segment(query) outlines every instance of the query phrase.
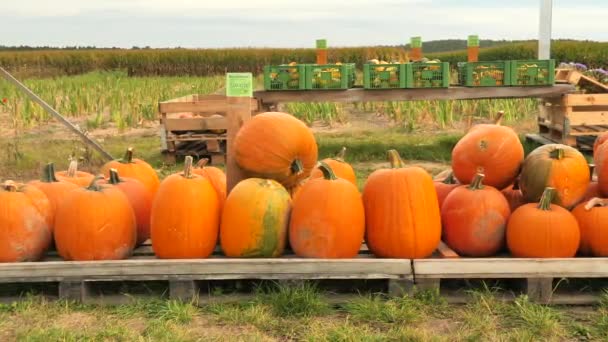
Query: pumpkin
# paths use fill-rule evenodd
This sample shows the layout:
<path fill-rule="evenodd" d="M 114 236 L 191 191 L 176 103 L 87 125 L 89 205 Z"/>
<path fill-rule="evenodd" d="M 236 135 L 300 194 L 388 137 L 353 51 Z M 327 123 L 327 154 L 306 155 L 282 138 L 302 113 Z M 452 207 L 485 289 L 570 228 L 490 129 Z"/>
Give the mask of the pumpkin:
<path fill-rule="evenodd" d="M 476 257 L 494 256 L 504 245 L 506 224 L 510 213 L 509 203 L 500 191 L 490 186 L 483 185 L 484 174 L 478 174 L 471 184 L 460 186 L 452 191 L 446 198 L 441 209 L 441 221 L 443 225 L 443 240 L 448 246 L 461 255 Z"/>
<path fill-rule="evenodd" d="M 0 187 L 0 262 L 36 261 L 41 259 L 51 243 L 51 232 L 50 228 L 51 212 L 51 205 L 42 191 L 33 186 L 16 183 L 12 181 L 6 181 Z"/>
<path fill-rule="evenodd" d="M 365 209 L 366 227 L 366 240 L 369 248 L 377 257 L 400 258 L 422 258 L 430 256 L 439 244 L 441 233 L 441 222 L 437 196 L 431 176 L 423 169 L 419 167 L 405 167 L 396 150 L 391 150 L 387 154 L 392 168 L 375 170 L 368 178 L 363 189 L 363 200 Z"/>
<path fill-rule="evenodd" d="M 89 260 L 115 260 L 127 258 L 131 254 L 136 242 L 136 221 L 134 212 L 128 199 L 119 188 L 106 184 L 97 183 L 103 177 L 99 176 L 93 180 L 89 186 L 75 189 L 69 192 L 64 200 L 60 204 L 56 213 L 54 234 L 56 247 L 59 255 L 66 260 L 84 261 Z"/>
<path fill-rule="evenodd" d="M 479 124 L 471 128 L 463 138 L 458 141 L 452 152 L 452 168 L 455 176 L 462 184 L 470 184 L 478 173 L 483 173 L 485 176 L 484 180 L 485 184 L 502 190 L 514 181 L 519 172 L 521 164 L 524 159 L 524 149 L 518 136 L 513 129 L 499 125 L 499 121 L 495 124 Z"/>
<path fill-rule="evenodd" d="M 184 171 L 170 175 L 163 180 L 153 201 L 151 219 L 151 236 L 153 250 L 157 257 L 167 259 L 206 258 L 211 255 L 217 243 L 220 211 L 220 203 L 216 192 L 211 182 L 208 178 L 193 173 L 192 156 L 187 156 L 185 160 Z"/>
<path fill-rule="evenodd" d="M 58 180 L 72 183 L 80 187 L 87 186 L 93 180 L 94 176 L 90 173 L 82 171 L 78 171 L 78 163 L 76 160 L 72 160 L 69 165 L 67 170 L 65 171 L 56 172 L 55 176 Z"/>
<path fill-rule="evenodd" d="M 518 208 L 522 205 L 527 203 L 523 196 L 523 195 L 519 186 L 519 179 L 515 179 L 514 183 L 510 186 L 506 188 L 501 191 L 503 195 L 509 203 L 510 211 L 512 212 Z"/>
<path fill-rule="evenodd" d="M 453 176 L 453 173 L 449 173 L 446 178 L 440 181 L 436 179 L 434 182 L 435 190 L 437 194 L 438 201 L 440 210 L 442 207 L 442 205 L 445 199 L 451 191 L 460 186 L 460 185 Z"/>
<path fill-rule="evenodd" d="M 140 159 L 133 158 L 133 148 L 129 147 L 126 152 L 124 158 L 108 162 L 103 166 L 101 171 L 107 179 L 110 177 L 110 169 L 116 169 L 122 177 L 133 178 L 138 180 L 144 184 L 144 185 L 153 196 L 155 195 L 160 183 L 160 181 L 156 172 L 148 163 Z"/>
<path fill-rule="evenodd" d="M 312 179 L 303 185 L 296 199 L 294 199 L 289 228 L 289 237 L 290 245 L 297 256 L 312 258 L 352 258 L 357 256 L 364 238 L 365 226 L 365 219 L 363 203 L 357 187 L 347 180 L 337 176 L 328 164 L 321 162 L 319 168 L 323 174 L 323 178 Z"/>
<path fill-rule="evenodd" d="M 283 253 L 286 242 L 286 237 L 291 206 L 291 200 L 288 192 L 281 184 L 274 180 L 255 178 L 249 178 L 238 183 L 229 194 L 226 200 L 221 220 L 220 235 L 220 242 L 223 253 L 229 257 L 278 257 Z"/>
<path fill-rule="evenodd" d="M 593 198 L 592 200 L 579 204 L 572 212 L 578 223 L 580 231 L 580 239 L 579 252 L 584 255 L 590 255 L 598 257 L 608 257 L 608 199 Z"/>
<path fill-rule="evenodd" d="M 595 163 L 598 183 L 599 192 L 604 196 L 608 196 L 608 143 L 603 143 L 605 144 L 600 145 L 596 153 L 598 158 Z"/>
<path fill-rule="evenodd" d="M 596 197 L 601 197 L 600 194 L 599 186 L 598 182 L 594 179 L 594 174 L 595 164 L 589 164 L 590 178 L 590 182 L 585 193 L 585 194 L 582 199 L 582 203 L 590 200 Z"/>
<path fill-rule="evenodd" d="M 207 178 L 211 183 L 217 194 L 220 206 L 220 210 L 222 209 L 227 195 L 226 176 L 223 170 L 219 168 L 211 166 L 207 166 L 208 159 L 202 159 L 197 163 L 197 167 L 193 169 L 193 173 L 194 173 Z"/>
<path fill-rule="evenodd" d="M 525 204 L 513 212 L 508 222 L 506 235 L 508 248 L 513 256 L 531 258 L 549 258 L 574 257 L 579 246 L 580 232 L 576 218 L 567 210 L 557 205 L 551 203 L 555 192 L 555 188 L 547 187 L 543 193 L 540 202 Z"/>
<path fill-rule="evenodd" d="M 139 245 L 150 238 L 150 215 L 153 197 L 147 188 L 141 182 L 134 178 L 120 177 L 116 169 L 110 169 L 110 176 L 107 180 L 103 180 L 98 183 L 103 184 L 110 184 L 121 190 L 126 196 L 133 209 L 135 215 L 137 231 L 137 236 L 136 245 Z"/>
<path fill-rule="evenodd" d="M 336 157 L 323 159 L 322 161 L 331 167 L 335 175 L 339 178 L 345 179 L 350 182 L 357 187 L 357 181 L 356 176 L 354 170 L 351 165 L 345 162 L 346 147 L 342 147 L 342 149 Z M 319 168 L 315 168 L 311 173 L 310 177 L 311 179 L 324 177 L 323 173 Z"/>
<path fill-rule="evenodd" d="M 55 175 L 54 163 L 48 163 L 45 167 L 41 179 L 29 182 L 29 184 L 39 189 L 46 195 L 51 207 L 51 224 L 49 228 L 52 232 L 54 224 L 54 220 L 55 214 L 59 205 L 65 198 L 68 192 L 78 187 L 78 186 L 73 183 L 65 181 L 59 181 Z"/>
<path fill-rule="evenodd" d="M 570 208 L 577 204 L 583 197 L 589 185 L 590 175 L 587 162 L 583 155 L 574 148 L 560 144 L 550 144 L 539 147 L 530 153 L 524 162 L 521 173 L 519 183 L 523 195 L 527 202 L 539 202 L 545 188 L 550 187 L 556 189 L 556 193 L 553 199 L 555 204 L 561 205 L 566 208 Z"/>
<path fill-rule="evenodd" d="M 317 145 L 310 129 L 301 121 L 286 113 L 274 112 L 266 112 L 255 116 L 245 123 L 238 132 L 235 138 L 234 145 L 235 159 L 237 163 L 249 177 L 272 179 L 276 180 L 288 188 L 293 186 L 303 179 L 309 176 L 317 161 Z"/>
<path fill-rule="evenodd" d="M 594 143 L 593 150 L 593 155 L 595 163 L 599 162 L 598 161 L 598 157 L 597 153 L 599 149 L 600 146 L 604 144 L 604 142 L 608 141 L 608 132 L 605 132 L 597 137 Z"/>

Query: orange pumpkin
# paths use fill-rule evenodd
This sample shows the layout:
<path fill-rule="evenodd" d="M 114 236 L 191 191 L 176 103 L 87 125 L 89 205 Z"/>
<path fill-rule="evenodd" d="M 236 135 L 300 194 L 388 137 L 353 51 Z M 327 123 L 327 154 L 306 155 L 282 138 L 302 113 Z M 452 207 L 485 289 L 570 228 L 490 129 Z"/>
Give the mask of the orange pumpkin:
<path fill-rule="evenodd" d="M 197 163 L 197 167 L 193 169 L 193 173 L 197 174 L 204 177 L 208 178 L 216 192 L 217 193 L 221 211 L 227 195 L 226 178 L 224 171 L 216 167 L 211 166 L 207 166 L 208 159 L 202 159 Z"/>
<path fill-rule="evenodd" d="M 441 212 L 441 219 L 443 226 L 443 239 L 446 244 L 460 255 L 476 257 L 482 257 L 494 255 L 504 246 L 506 223 L 510 214 L 509 204 L 501 192 L 490 186 L 482 185 L 484 174 L 478 174 L 471 184 L 458 187 L 449 194 L 443 204 Z"/>
<path fill-rule="evenodd" d="M 519 183 L 522 192 L 527 202 L 538 202 L 542 196 L 543 192 L 546 187 L 551 187 L 556 189 L 556 194 L 553 202 L 566 208 L 570 208 L 577 204 L 583 197 L 588 188 L 590 176 L 588 165 L 586 160 L 582 154 L 572 147 L 560 144 L 549 144 L 539 147 L 530 153 L 524 162 L 521 173 Z"/>
<path fill-rule="evenodd" d="M 460 186 L 460 185 L 453 176 L 453 173 L 450 173 L 446 178 L 440 181 L 435 179 L 434 184 L 438 199 L 439 207 L 441 209 L 444 201 L 447 196 L 455 189 Z"/>
<path fill-rule="evenodd" d="M 192 156 L 186 156 L 184 171 L 169 176 L 163 180 L 153 202 L 151 218 L 151 236 L 153 249 L 157 257 L 167 259 L 208 258 L 211 255 L 217 243 L 220 213 L 220 204 L 216 191 L 208 178 L 193 173 Z"/>
<path fill-rule="evenodd" d="M 303 179 L 309 176 L 317 161 L 317 145 L 311 130 L 301 121 L 286 113 L 274 112 L 266 112 L 255 116 L 244 124 L 238 132 L 235 138 L 234 145 L 235 159 L 238 164 L 246 173 L 250 177 L 256 177 L 276 180 L 288 188 L 293 186 Z"/>
<path fill-rule="evenodd" d="M 46 196 L 49 201 L 51 208 L 51 222 L 54 223 L 55 214 L 59 205 L 65 198 L 68 192 L 78 187 L 78 186 L 73 183 L 65 181 L 60 181 L 55 177 L 54 163 L 48 163 L 43 170 L 43 175 L 41 179 L 29 182 L 29 184 L 41 190 Z M 49 227 L 52 233 L 54 224 L 51 224 Z"/>
<path fill-rule="evenodd" d="M 229 257 L 279 257 L 283 252 L 285 247 L 291 203 L 290 195 L 283 186 L 274 180 L 255 178 L 249 178 L 238 183 L 229 194 L 226 201 L 221 221 L 220 236 L 221 247 L 225 255 Z"/>
<path fill-rule="evenodd" d="M 60 256 L 67 260 L 85 261 L 90 260 L 115 260 L 127 258 L 131 254 L 136 242 L 136 222 L 134 212 L 128 199 L 122 191 L 115 186 L 97 184 L 102 177 L 100 176 L 95 178 L 88 187 L 75 189 L 69 192 L 65 199 L 59 206 L 56 214 L 54 235 L 56 248 Z"/>
<path fill-rule="evenodd" d="M 472 127 L 466 135 L 458 141 L 452 152 L 452 168 L 455 176 L 462 183 L 467 184 L 471 183 L 477 173 L 485 174 L 485 184 L 501 190 L 513 182 L 519 172 L 521 164 L 524 159 L 524 150 L 519 138 L 513 129 L 495 124 L 480 124 Z"/>
<path fill-rule="evenodd" d="M 80 187 L 87 186 L 93 180 L 94 176 L 90 173 L 82 171 L 78 171 L 78 164 L 76 160 L 72 160 L 69 165 L 68 169 L 65 171 L 56 172 L 56 178 L 61 181 L 64 181 L 72 183 Z"/>
<path fill-rule="evenodd" d="M 330 166 L 322 161 L 319 167 L 323 174 L 323 178 L 312 179 L 303 186 L 294 202 L 290 220 L 289 235 L 290 245 L 297 256 L 313 258 L 352 258 L 357 256 L 364 238 L 365 226 L 365 219 L 363 203 L 357 187 L 345 179 L 337 177 Z"/>
<path fill-rule="evenodd" d="M 597 137 L 594 143 L 593 150 L 593 154 L 594 160 L 597 165 L 598 161 L 598 157 L 597 152 L 598 151 L 600 146 L 604 144 L 604 142 L 608 141 L 608 132 L 605 132 Z"/>
<path fill-rule="evenodd" d="M 572 212 L 578 222 L 580 230 L 580 239 L 579 252 L 584 255 L 590 255 L 598 257 L 608 257 L 608 199 L 593 198 L 592 200 L 579 204 Z"/>
<path fill-rule="evenodd" d="M 132 178 L 120 177 L 116 169 L 110 169 L 110 178 L 99 182 L 101 184 L 109 184 L 113 185 L 122 191 L 126 196 L 133 209 L 135 216 L 137 228 L 137 238 L 136 245 L 139 245 L 150 238 L 150 215 L 153 198 L 148 189 L 139 181 Z"/>
<path fill-rule="evenodd" d="M 42 191 L 33 186 L 16 183 L 12 181 L 6 181 L 0 187 L 0 262 L 36 261 L 42 258 L 51 241 L 50 221 L 51 217 L 51 205 Z"/>
<path fill-rule="evenodd" d="M 133 158 L 133 148 L 129 147 L 126 152 L 124 158 L 108 162 L 103 166 L 101 171 L 107 179 L 110 177 L 110 169 L 116 169 L 121 176 L 136 179 L 143 183 L 144 185 L 153 196 L 155 195 L 160 183 L 160 181 L 156 172 L 150 165 L 141 159 Z"/>
<path fill-rule="evenodd" d="M 523 196 L 523 195 L 519 186 L 519 179 L 516 179 L 512 185 L 506 188 L 501 191 L 504 196 L 507 200 L 509 204 L 510 209 L 511 213 L 521 206 L 527 203 Z"/>
<path fill-rule="evenodd" d="M 345 162 L 346 147 L 342 147 L 342 149 L 338 155 L 334 158 L 328 158 L 321 160 L 325 163 L 331 167 L 337 177 L 345 179 L 350 182 L 357 187 L 357 181 L 356 176 L 354 170 L 351 165 Z M 316 168 L 311 172 L 310 179 L 319 178 L 323 178 L 324 176 L 320 169 L 321 168 Z"/>
<path fill-rule="evenodd" d="M 598 148 L 596 152 L 597 157 L 596 164 L 596 170 L 598 182 L 598 186 L 600 194 L 608 197 L 608 143 L 602 143 Z"/>
<path fill-rule="evenodd" d="M 376 170 L 369 176 L 364 187 L 363 196 L 366 221 L 366 240 L 369 248 L 376 256 L 392 258 L 422 258 L 430 256 L 439 244 L 441 233 L 441 222 L 437 196 L 431 176 L 424 169 L 417 167 L 405 167 L 396 150 L 390 150 L 388 154 L 391 168 Z"/>
<path fill-rule="evenodd" d="M 512 213 L 507 226 L 507 245 L 512 255 L 516 257 L 535 258 L 545 258 L 574 257 L 579 246 L 580 232 L 576 218 L 567 210 L 557 205 L 551 203 L 555 189 L 548 187 L 543 193 L 539 203 L 525 204 Z"/>

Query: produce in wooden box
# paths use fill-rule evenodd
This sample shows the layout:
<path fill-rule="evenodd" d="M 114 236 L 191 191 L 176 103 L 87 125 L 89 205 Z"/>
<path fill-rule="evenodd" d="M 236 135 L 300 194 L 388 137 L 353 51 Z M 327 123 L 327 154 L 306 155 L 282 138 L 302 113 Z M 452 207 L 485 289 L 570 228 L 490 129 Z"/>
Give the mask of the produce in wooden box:
<path fill-rule="evenodd" d="M 10 181 L 5 181 L 0 187 L 0 262 L 10 262 L 33 261 L 41 259 L 51 242 L 50 221 L 52 217 L 50 203 L 42 191 L 33 186 L 17 183 Z"/>
<path fill-rule="evenodd" d="M 160 181 L 156 172 L 148 163 L 140 159 L 133 158 L 133 148 L 129 147 L 126 152 L 124 158 L 108 162 L 103 166 L 101 171 L 106 178 L 110 177 L 110 169 L 116 169 L 121 176 L 136 179 L 143 183 L 152 195 L 155 195 L 160 183 Z"/>
<path fill-rule="evenodd" d="M 600 194 L 599 185 L 597 181 L 594 181 L 594 176 L 595 164 L 589 164 L 590 180 L 590 182 L 584 195 L 581 202 L 585 202 L 592 199 L 596 197 L 601 197 Z"/>
<path fill-rule="evenodd" d="M 544 258 L 574 257 L 578 249 L 580 238 L 580 232 L 576 218 L 567 210 L 557 205 L 551 203 L 555 192 L 554 188 L 548 187 L 544 191 L 539 203 L 530 203 L 522 206 L 512 213 L 507 226 L 507 245 L 512 255 L 516 257 Z"/>
<path fill-rule="evenodd" d="M 197 167 L 193 169 L 193 173 L 197 174 L 204 177 L 208 178 L 216 192 L 218 196 L 220 206 L 220 210 L 221 210 L 226 199 L 227 194 L 226 177 L 224 171 L 216 167 L 211 166 L 207 166 L 208 159 L 202 159 L 197 163 Z"/>
<path fill-rule="evenodd" d="M 441 235 L 441 222 L 437 196 L 431 176 L 424 169 L 417 167 L 405 167 L 396 150 L 390 150 L 388 154 L 391 168 L 376 170 L 369 176 L 364 187 L 363 196 L 366 221 L 366 240 L 369 248 L 376 256 L 394 258 L 422 258 L 430 256 L 438 245 Z"/>
<path fill-rule="evenodd" d="M 597 157 L 596 164 L 596 170 L 598 181 L 598 188 L 601 195 L 608 197 L 608 142 L 599 146 L 596 152 Z"/>
<path fill-rule="evenodd" d="M 98 176 L 91 182 L 89 186 L 75 189 L 69 192 L 64 200 L 60 204 L 56 213 L 54 234 L 56 247 L 60 256 L 66 260 L 84 261 L 89 260 L 114 260 L 127 258 L 131 254 L 136 242 L 136 222 L 134 212 L 128 199 L 122 191 L 114 186 L 98 183 L 102 177 Z"/>
<path fill-rule="evenodd" d="M 51 207 L 52 224 L 48 227 L 53 231 L 55 214 L 59 205 L 65 198 L 68 192 L 78 187 L 78 186 L 70 182 L 58 180 L 55 175 L 54 164 L 49 162 L 45 167 L 41 179 L 29 182 L 29 184 L 41 190 L 46 196 L 50 203 Z"/>
<path fill-rule="evenodd" d="M 220 213 L 220 203 L 216 192 L 208 178 L 193 173 L 193 159 L 190 155 L 185 158 L 184 172 L 172 174 L 163 180 L 153 201 L 151 217 L 151 236 L 153 250 L 157 257 L 167 259 L 205 258 L 211 255 L 217 243 Z"/>
<path fill-rule="evenodd" d="M 521 206 L 527 203 L 523 196 L 523 194 L 519 186 L 519 180 L 520 179 L 516 178 L 513 184 L 506 188 L 501 191 L 504 196 L 507 200 L 509 204 L 510 209 L 511 213 Z"/>
<path fill-rule="evenodd" d="M 582 154 L 574 148 L 560 144 L 548 144 L 537 148 L 528 155 L 524 162 L 520 176 L 519 185 L 524 196 L 527 202 L 538 202 L 543 194 L 545 188 L 550 187 L 555 188 L 556 193 L 553 198 L 553 202 L 566 208 L 571 208 L 578 203 L 583 197 L 588 188 L 590 177 L 588 165 L 586 160 Z"/>
<path fill-rule="evenodd" d="M 590 255 L 598 257 L 608 257 L 608 199 L 594 198 L 586 202 L 579 204 L 572 212 L 578 222 L 580 230 L 580 238 L 579 253 L 586 255 Z"/>
<path fill-rule="evenodd" d="M 470 184 L 477 173 L 485 174 L 485 184 L 502 190 L 514 181 L 517 176 L 524 158 L 524 150 L 519 138 L 513 129 L 500 125 L 501 113 L 495 124 L 480 124 L 473 126 L 463 138 L 459 140 L 452 152 L 452 168 L 457 179 L 464 184 Z"/>
<path fill-rule="evenodd" d="M 343 147 L 336 157 L 332 158 L 328 158 L 321 160 L 331 167 L 337 177 L 345 179 L 350 182 L 357 187 L 357 183 L 356 176 L 354 170 L 351 165 L 345 162 L 346 147 Z M 323 178 L 324 176 L 320 168 L 315 168 L 311 173 L 310 178 Z"/>
<path fill-rule="evenodd" d="M 322 161 L 319 167 L 323 174 L 323 178 L 312 179 L 303 185 L 298 195 L 294 200 L 289 229 L 289 238 L 290 244 L 295 254 L 301 257 L 320 258 L 354 258 L 358 253 L 364 238 L 365 226 L 365 219 L 363 203 L 357 187 L 345 179 L 336 177 L 331 167 Z"/>
<path fill-rule="evenodd" d="M 441 180 L 435 180 L 434 183 L 436 193 L 438 198 L 439 208 L 442 208 L 443 203 L 446 197 L 455 189 L 460 186 L 460 185 L 454 177 L 453 173 L 449 173 L 445 179 Z"/>
<path fill-rule="evenodd" d="M 447 196 L 441 208 L 441 219 L 443 227 L 443 240 L 448 246 L 461 255 L 476 257 L 484 257 L 493 255 L 503 248 L 505 237 L 505 230 L 508 218 L 510 214 L 509 203 L 500 191 L 490 186 L 483 185 L 484 174 L 478 174 L 471 184 L 458 187 Z"/>
<path fill-rule="evenodd" d="M 286 243 L 289 217 L 291 206 L 291 200 L 288 192 L 283 186 L 274 180 L 255 178 L 249 178 L 238 183 L 229 194 L 226 200 L 221 221 L 220 236 L 221 247 L 225 255 L 231 257 L 277 257 L 282 254 Z"/>
<path fill-rule="evenodd" d="M 110 177 L 106 180 L 101 180 L 98 184 L 110 184 L 115 186 L 125 194 L 131 205 L 135 214 L 137 229 L 137 239 L 136 244 L 139 245 L 150 238 L 150 215 L 153 197 L 147 188 L 138 180 L 133 178 L 121 177 L 116 169 L 110 169 Z"/>
<path fill-rule="evenodd" d="M 317 161 L 317 145 L 310 129 L 301 121 L 286 113 L 274 112 L 266 112 L 255 116 L 244 124 L 235 137 L 234 147 L 236 163 L 251 177 L 273 179 L 281 183 L 288 189 L 309 176 Z"/>
<path fill-rule="evenodd" d="M 72 160 L 69 165 L 68 169 L 66 171 L 62 171 L 56 172 L 55 176 L 58 180 L 72 183 L 80 187 L 87 186 L 93 180 L 94 176 L 90 173 L 82 171 L 78 171 L 78 164 L 76 160 Z"/>

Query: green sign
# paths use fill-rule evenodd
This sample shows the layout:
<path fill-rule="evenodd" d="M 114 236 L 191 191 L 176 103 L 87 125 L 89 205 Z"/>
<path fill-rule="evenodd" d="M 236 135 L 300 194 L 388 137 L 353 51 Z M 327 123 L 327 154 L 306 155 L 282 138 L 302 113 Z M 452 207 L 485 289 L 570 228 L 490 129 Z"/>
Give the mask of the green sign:
<path fill-rule="evenodd" d="M 316 40 L 316 48 L 319 49 L 326 49 L 327 47 L 327 40 L 325 39 L 320 39 Z"/>
<path fill-rule="evenodd" d="M 469 35 L 468 37 L 467 46 L 472 47 L 480 46 L 479 45 L 479 37 L 476 35 Z"/>
<path fill-rule="evenodd" d="M 421 48 L 422 46 L 422 41 L 421 37 L 417 36 L 419 37 L 411 37 L 411 42 L 410 44 L 412 48 Z"/>
<path fill-rule="evenodd" d="M 226 95 L 229 97 L 253 97 L 253 82 L 251 73 L 226 73 Z"/>

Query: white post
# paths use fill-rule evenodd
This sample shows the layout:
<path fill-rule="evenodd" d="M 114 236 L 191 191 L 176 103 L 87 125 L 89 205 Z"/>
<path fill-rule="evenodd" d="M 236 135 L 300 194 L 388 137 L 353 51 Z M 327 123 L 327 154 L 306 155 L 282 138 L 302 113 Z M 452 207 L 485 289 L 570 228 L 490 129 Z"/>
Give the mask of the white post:
<path fill-rule="evenodd" d="M 552 0 L 540 0 L 540 14 L 539 27 L 538 50 L 538 59 L 550 59 L 551 30 L 552 28 Z"/>

